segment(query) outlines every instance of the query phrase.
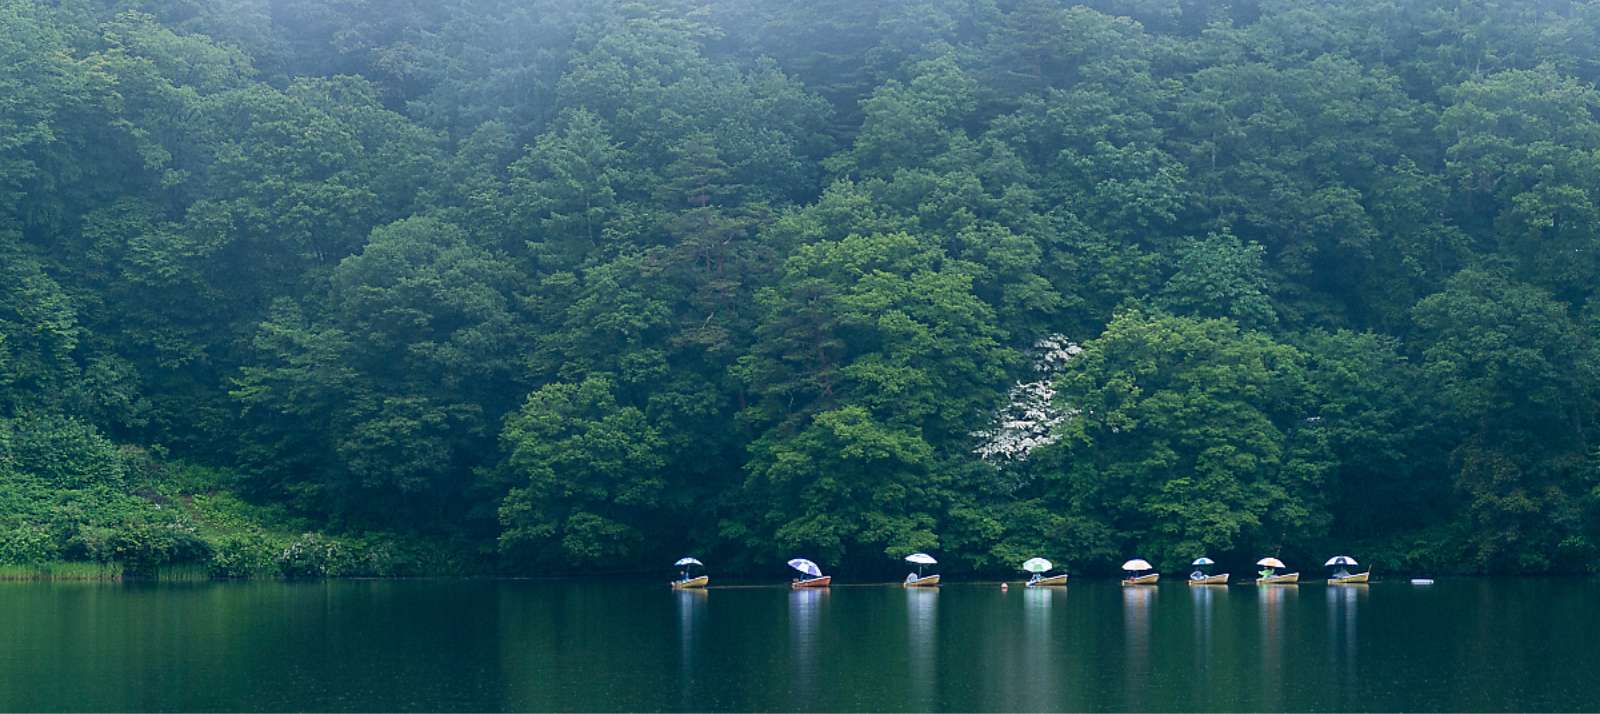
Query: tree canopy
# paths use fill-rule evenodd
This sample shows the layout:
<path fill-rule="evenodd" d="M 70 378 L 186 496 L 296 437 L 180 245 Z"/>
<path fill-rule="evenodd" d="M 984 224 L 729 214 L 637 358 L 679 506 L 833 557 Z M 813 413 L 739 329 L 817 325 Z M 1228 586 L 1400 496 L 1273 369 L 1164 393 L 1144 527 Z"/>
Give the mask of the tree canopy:
<path fill-rule="evenodd" d="M 0 533 L 0 559 L 216 560 L 218 573 L 254 568 L 259 533 L 218 541 L 161 506 L 200 495 L 343 538 L 379 532 L 445 543 L 502 572 L 648 570 L 690 550 L 727 568 L 762 574 L 801 554 L 834 569 L 875 574 L 913 550 L 937 551 L 953 571 L 1004 571 L 1029 554 L 1094 572 L 1137 552 L 1163 567 L 1212 558 L 1358 551 L 1386 567 L 1506 572 L 1600 571 L 1600 372 L 1600 3 L 1578 0 L 1470 5 L 1448 0 L 1125 1 L 413 0 L 373 3 L 291 0 L 0 0 Z M 289 572 L 375 571 L 297 559 L 327 545 L 313 538 L 284 561 Z M 200 488 L 177 474 L 227 473 Z"/>

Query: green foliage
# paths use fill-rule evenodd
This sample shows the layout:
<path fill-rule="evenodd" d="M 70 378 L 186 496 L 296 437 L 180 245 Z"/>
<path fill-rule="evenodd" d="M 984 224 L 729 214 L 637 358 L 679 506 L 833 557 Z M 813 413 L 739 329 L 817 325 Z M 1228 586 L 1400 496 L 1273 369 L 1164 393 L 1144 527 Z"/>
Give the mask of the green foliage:
<path fill-rule="evenodd" d="M 59 557 L 59 549 L 48 531 L 36 526 L 26 526 L 19 528 L 9 529 L 0 535 L 0 564 L 13 565 L 27 565 L 40 564 L 52 561 Z"/>
<path fill-rule="evenodd" d="M 1324 498 L 1330 461 L 1309 396 L 1304 354 L 1259 333 L 1241 331 L 1234 323 L 1129 311 L 1119 314 L 1058 379 L 1059 398 L 1078 412 L 1065 426 L 1063 507 L 1100 518 L 1127 544 L 1155 563 L 1176 568 L 1203 554 L 1301 549 L 1326 533 L 1330 520 Z"/>
<path fill-rule="evenodd" d="M 597 375 L 577 384 L 551 384 L 535 392 L 509 420 L 502 436 L 509 455 L 503 467 L 511 487 L 500 509 L 500 549 L 511 557 L 545 563 L 563 562 L 592 568 L 634 559 L 647 544 L 638 524 L 661 518 L 666 485 L 659 473 L 664 461 L 658 453 L 662 442 L 639 408 L 618 404 L 611 381 Z"/>
<path fill-rule="evenodd" d="M 45 574 L 64 559 L 139 577 L 205 570 L 216 577 L 390 575 L 485 569 L 641 570 L 691 549 L 729 569 L 764 572 L 798 551 L 840 568 L 876 572 L 910 549 L 937 550 L 952 570 L 1007 571 L 1026 554 L 1099 569 L 1135 551 L 1158 561 L 1363 548 L 1382 566 L 1529 572 L 1600 569 L 1600 302 L 1600 89 L 1600 11 L 1574 0 L 1465 7 L 1454 0 L 1235 3 L 1021 0 L 998 2 L 396 0 L 382 5 L 301 1 L 0 3 L 0 566 Z M 992 463 L 974 435 L 1054 391 L 1054 420 L 1015 458 Z M 1038 374 L 1021 357 L 1042 340 L 1075 347 Z"/>
<path fill-rule="evenodd" d="M 316 533 L 306 533 L 290 542 L 283 550 L 279 558 L 282 573 L 288 577 L 322 577 L 337 576 L 346 573 L 351 559 L 349 552 L 340 541 L 328 539 Z"/>
<path fill-rule="evenodd" d="M 237 579 L 276 575 L 279 571 L 279 552 L 265 535 L 258 532 L 247 532 L 242 534 L 225 536 L 213 546 L 211 558 L 208 564 L 208 570 L 212 577 L 223 579 Z"/>

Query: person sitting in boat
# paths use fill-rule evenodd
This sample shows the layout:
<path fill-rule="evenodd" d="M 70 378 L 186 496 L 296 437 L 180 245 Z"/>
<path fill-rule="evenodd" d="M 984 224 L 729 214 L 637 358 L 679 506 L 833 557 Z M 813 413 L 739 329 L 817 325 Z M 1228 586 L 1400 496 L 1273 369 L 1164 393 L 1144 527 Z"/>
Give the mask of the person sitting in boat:
<path fill-rule="evenodd" d="M 1276 571 L 1275 568 L 1269 567 L 1264 567 L 1259 573 L 1260 578 L 1269 578 L 1275 575 Z"/>
<path fill-rule="evenodd" d="M 1351 574 L 1346 567 L 1341 565 L 1333 574 L 1333 577 L 1337 579 L 1350 577 Z"/>
<path fill-rule="evenodd" d="M 1204 579 L 1208 576 L 1203 572 L 1199 569 L 1195 569 L 1190 575 L 1190 580 L 1200 580 Z"/>
<path fill-rule="evenodd" d="M 915 582 L 918 578 L 917 574 L 913 573 L 908 573 L 906 580 L 907 583 Z"/>
<path fill-rule="evenodd" d="M 1030 584 L 1034 583 L 1042 579 L 1042 575 L 1039 573 L 1033 573 L 1030 578 L 1028 582 Z"/>

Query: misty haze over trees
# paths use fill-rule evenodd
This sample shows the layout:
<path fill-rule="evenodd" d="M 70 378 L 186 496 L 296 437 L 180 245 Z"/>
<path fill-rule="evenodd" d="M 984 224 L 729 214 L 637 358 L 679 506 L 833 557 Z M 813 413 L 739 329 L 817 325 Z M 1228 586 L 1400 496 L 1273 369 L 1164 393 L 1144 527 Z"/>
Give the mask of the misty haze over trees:
<path fill-rule="evenodd" d="M 475 0 L 0 0 L 0 563 L 114 559 L 135 568 L 198 561 L 218 575 L 649 570 L 690 551 L 723 570 L 773 574 L 793 555 L 869 573 L 916 549 L 939 553 L 949 572 L 1006 572 L 1031 554 L 1093 572 L 1137 554 L 1161 566 L 1272 553 L 1292 561 L 1348 550 L 1384 568 L 1530 572 L 1600 569 L 1600 345 L 1600 2 L 1444 0 L 1097 0 L 705 1 Z"/>

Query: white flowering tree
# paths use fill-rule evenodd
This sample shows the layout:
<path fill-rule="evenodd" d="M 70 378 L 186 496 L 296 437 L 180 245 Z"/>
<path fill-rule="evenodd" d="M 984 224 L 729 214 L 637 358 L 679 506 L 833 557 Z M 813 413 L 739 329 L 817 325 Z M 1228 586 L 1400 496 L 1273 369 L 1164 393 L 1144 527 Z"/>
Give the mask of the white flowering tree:
<path fill-rule="evenodd" d="M 1076 410 L 1054 404 L 1055 390 L 1051 384 L 1072 359 L 1082 352 L 1082 348 L 1063 335 L 1055 334 L 1037 340 L 1031 348 L 1035 381 L 1020 383 L 1009 389 L 1007 403 L 997 411 L 989 427 L 972 434 L 980 441 L 974 451 L 981 459 L 998 463 L 1025 461 L 1033 450 L 1055 442 L 1060 438 L 1057 427 L 1077 414 Z"/>

